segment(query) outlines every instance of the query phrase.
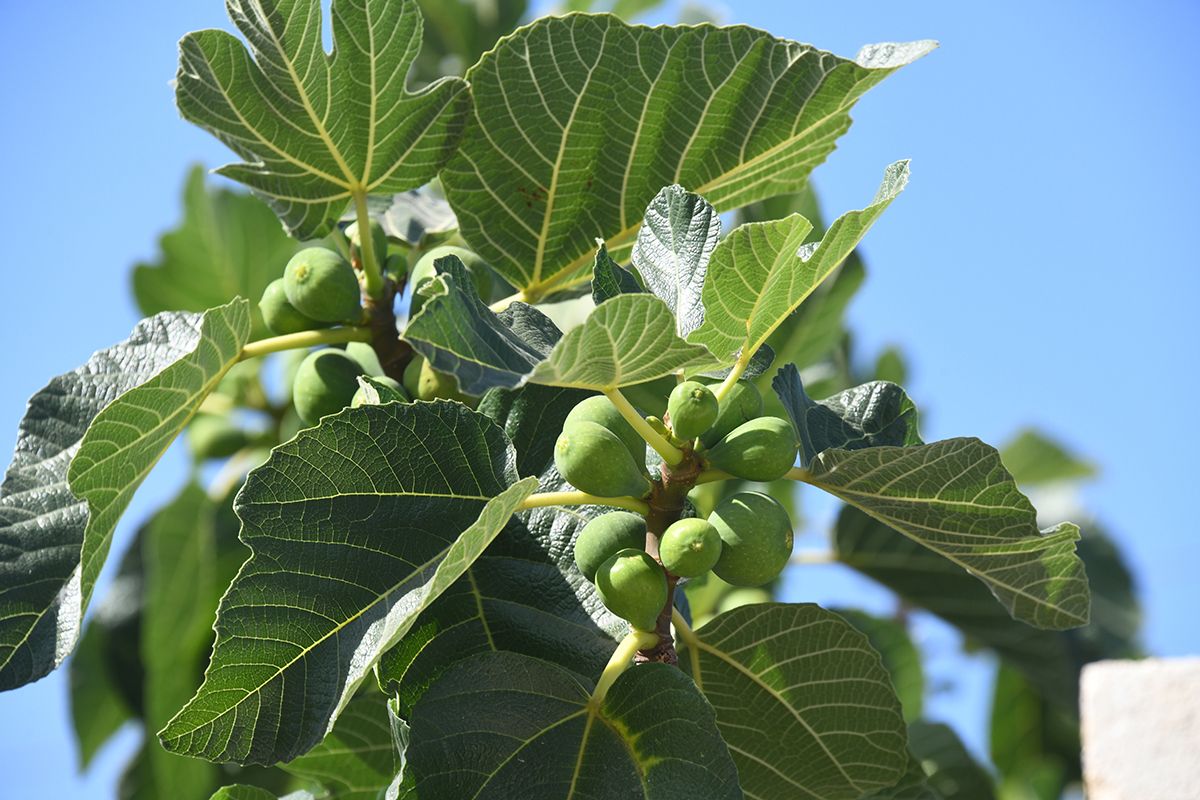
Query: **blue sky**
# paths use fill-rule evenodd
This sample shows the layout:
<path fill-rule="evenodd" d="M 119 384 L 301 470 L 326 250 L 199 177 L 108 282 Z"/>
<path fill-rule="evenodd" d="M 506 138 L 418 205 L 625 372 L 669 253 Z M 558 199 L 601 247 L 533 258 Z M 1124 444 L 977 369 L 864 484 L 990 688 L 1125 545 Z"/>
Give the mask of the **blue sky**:
<path fill-rule="evenodd" d="M 855 111 L 856 124 L 814 178 L 828 214 L 862 206 L 871 198 L 885 165 L 899 158 L 913 158 L 913 181 L 865 240 L 870 277 L 850 315 L 863 354 L 897 343 L 914 365 L 909 390 L 924 412 L 926 439 L 973 434 L 997 443 L 1027 423 L 1049 430 L 1102 466 L 1103 476 L 1085 490 L 1085 500 L 1118 536 L 1139 576 L 1147 612 L 1146 639 L 1151 652 L 1168 656 L 1200 652 L 1194 570 L 1200 556 L 1194 513 L 1189 402 L 1199 396 L 1196 221 L 1200 216 L 1200 121 L 1194 48 L 1200 32 L 1200 5 L 1178 2 L 818 3 L 739 0 L 725 16 L 850 56 L 864 43 L 923 38 L 940 39 L 942 48 L 875 88 Z M 0 211 L 9 231 L 0 301 L 0 335 L 5 340 L 0 391 L 0 448 L 9 453 L 26 399 L 52 376 L 77 366 L 94 350 L 123 338 L 137 319 L 127 286 L 129 265 L 155 255 L 156 237 L 177 220 L 182 179 L 189 163 L 217 166 L 230 158 L 221 144 L 177 118 L 168 84 L 175 67 L 175 41 L 189 29 L 227 25 L 219 0 L 178 0 L 168 3 L 4 2 L 0 51 L 0 151 L 6 155 Z M 76 778 L 63 671 L 29 687 L 0 696 L 0 765 L 12 796 L 107 797 L 132 738 L 121 737 L 86 778 Z M 934 625 L 922 632 L 938 671 L 954 682 L 932 709 L 960 724 L 974 749 L 982 749 L 987 664 L 952 658 L 953 641 Z M 849 602 L 865 590 L 833 568 L 811 568 L 788 583 L 789 598 Z M 118 549 L 141 516 L 168 498 L 182 476 L 184 460 L 174 450 L 137 496 L 118 534 Z"/>

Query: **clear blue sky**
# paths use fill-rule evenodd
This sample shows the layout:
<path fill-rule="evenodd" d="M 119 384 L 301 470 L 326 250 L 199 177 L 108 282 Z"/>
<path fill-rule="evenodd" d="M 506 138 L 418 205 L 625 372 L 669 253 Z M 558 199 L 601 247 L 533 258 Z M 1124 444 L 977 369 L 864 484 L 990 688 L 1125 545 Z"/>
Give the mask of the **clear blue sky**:
<path fill-rule="evenodd" d="M 997 443 L 1026 423 L 1046 428 L 1100 464 L 1105 471 L 1084 496 L 1124 544 L 1143 586 L 1149 650 L 1166 656 L 1200 652 L 1195 572 L 1200 544 L 1191 502 L 1194 490 L 1189 402 L 1199 397 L 1196 228 L 1200 213 L 1200 110 L 1194 48 L 1200 36 L 1200 6 L 1186 0 L 1139 3 L 1109 1 L 860 3 L 739 0 L 725 15 L 847 56 L 870 42 L 936 37 L 942 49 L 875 88 L 855 112 L 856 124 L 814 178 L 829 213 L 859 207 L 870 199 L 886 163 L 912 157 L 913 182 L 866 239 L 870 276 L 850 315 L 864 353 L 898 343 L 915 365 L 909 389 L 925 412 L 926 439 L 972 434 Z M 176 222 L 184 170 L 195 161 L 214 167 L 230 158 L 222 145 L 177 118 L 168 82 L 174 73 L 177 37 L 190 29 L 227 25 L 220 0 L 106 3 L 0 1 L 0 145 L 5 167 L 0 212 L 9 229 L 0 302 L 0 335 L 5 340 L 0 391 L 0 448 L 9 453 L 26 399 L 53 375 L 77 366 L 94 350 L 125 337 L 137 317 L 128 290 L 128 267 L 154 255 L 156 236 Z M 32 686 L 0 696 L 0 770 L 13 797 L 107 798 L 132 737 L 108 749 L 86 779 L 77 779 L 67 717 L 65 670 Z M 934 704 L 934 712 L 960 723 L 974 749 L 982 749 L 987 665 L 948 660 L 945 632 L 929 631 L 929 646 L 943 676 L 958 683 Z M 142 515 L 168 498 L 180 479 L 184 461 L 174 451 L 139 493 L 118 535 L 118 549 Z M 837 573 L 816 567 L 789 583 L 790 598 L 851 601 L 860 589 Z"/>

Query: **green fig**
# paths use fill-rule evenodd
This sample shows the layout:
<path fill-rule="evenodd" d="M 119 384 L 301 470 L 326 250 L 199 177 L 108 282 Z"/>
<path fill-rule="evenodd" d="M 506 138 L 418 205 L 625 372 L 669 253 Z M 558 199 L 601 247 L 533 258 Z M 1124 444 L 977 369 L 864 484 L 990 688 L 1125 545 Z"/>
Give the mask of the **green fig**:
<path fill-rule="evenodd" d="M 419 399 L 419 387 L 420 375 L 425 359 L 417 353 L 413 353 L 412 358 L 406 366 L 404 372 L 402 382 L 405 390 L 410 397 L 415 399 Z"/>
<path fill-rule="evenodd" d="M 763 415 L 763 402 L 761 394 L 755 385 L 746 381 L 738 381 L 720 401 L 716 421 L 700 438 L 705 447 L 712 447 L 733 430 L 744 423 Z"/>
<path fill-rule="evenodd" d="M 588 580 L 594 582 L 596 573 L 601 564 L 619 551 L 627 549 L 643 550 L 645 546 L 646 534 L 646 520 L 640 515 L 626 511 L 617 511 L 603 514 L 588 521 L 579 534 L 574 545 L 574 556 L 576 565 Z"/>
<path fill-rule="evenodd" d="M 361 293 L 357 277 L 352 267 L 337 253 L 321 247 L 309 247 L 298 252 L 288 263 L 284 272 L 284 287 L 287 300 L 299 311 L 310 318 L 324 322 L 353 322 L 361 318 Z"/>
<path fill-rule="evenodd" d="M 350 404 L 351 408 L 357 408 L 365 404 L 373 404 L 377 401 L 368 398 L 378 397 L 378 403 L 399 402 L 405 402 L 409 399 L 400 383 L 392 378 L 385 376 L 372 376 L 371 381 L 384 387 L 372 386 L 361 381 L 358 388 L 353 397 Z"/>
<path fill-rule="evenodd" d="M 659 615 L 666 604 L 668 592 L 665 574 L 661 566 L 642 550 L 630 548 L 618 552 L 605 561 L 596 572 L 595 584 L 602 602 L 610 611 L 629 622 L 636 630 L 653 631 Z"/>
<path fill-rule="evenodd" d="M 314 425 L 324 416 L 338 412 L 350 404 L 359 387 L 357 377 L 363 373 L 362 365 L 342 350 L 327 348 L 312 352 L 298 367 L 293 383 L 293 403 L 302 421 L 309 425 Z"/>
<path fill-rule="evenodd" d="M 346 345 L 345 352 L 362 366 L 364 374 L 375 377 L 385 376 L 385 372 L 374 349 L 370 344 L 362 342 L 351 342 Z"/>
<path fill-rule="evenodd" d="M 564 427 L 575 422 L 586 421 L 598 424 L 615 434 L 625 445 L 636 462 L 644 466 L 646 457 L 646 442 L 633 428 L 608 398 L 602 395 L 594 395 L 583 400 L 574 406 L 564 421 Z"/>
<path fill-rule="evenodd" d="M 790 559 L 793 543 L 793 533 L 790 520 L 785 509 L 774 498 L 759 492 L 740 492 L 725 498 L 707 519 L 716 529 L 722 541 L 721 555 L 712 571 L 720 578 L 734 586 L 760 586 L 776 578 Z"/>
<path fill-rule="evenodd" d="M 589 421 L 578 421 L 564 427 L 555 444 L 554 461 L 561 475 L 576 488 L 584 492 L 603 497 L 631 496 L 642 497 L 651 489 L 649 482 L 619 437 L 603 426 Z"/>
<path fill-rule="evenodd" d="M 718 418 L 719 405 L 714 394 L 707 386 L 695 381 L 683 381 L 673 389 L 668 400 L 668 411 L 672 430 L 675 436 L 682 440 L 692 440 L 707 431 Z"/>
<path fill-rule="evenodd" d="M 271 282 L 264 291 L 259 303 L 259 309 L 268 328 L 275 334 L 282 335 L 327 327 L 327 323 L 318 322 L 299 312 L 287 299 L 284 287 L 284 279 L 280 278 Z"/>
<path fill-rule="evenodd" d="M 773 598 L 770 592 L 760 588 L 738 588 L 729 592 L 720 599 L 717 609 L 720 614 L 745 605 L 757 604 L 771 602 Z"/>
<path fill-rule="evenodd" d="M 467 403 L 473 402 L 471 398 L 460 391 L 456 380 L 452 375 L 435 370 L 427 360 L 422 359 L 417 381 L 417 397 L 422 400 L 447 399 Z"/>
<path fill-rule="evenodd" d="M 409 282 L 413 288 L 412 300 L 409 314 L 410 318 L 419 312 L 424 300 L 418 293 L 422 285 L 436 276 L 435 261 L 450 256 L 457 256 L 469 272 L 479 295 L 486 303 L 490 297 L 492 289 L 491 270 L 487 263 L 475 253 L 465 248 L 451 245 L 443 245 L 434 247 L 422 254 L 410 271 Z"/>
<path fill-rule="evenodd" d="M 368 226 L 376 258 L 376 264 L 382 268 L 388 257 L 388 237 L 382 226 L 377 220 L 371 219 Z M 358 233 L 358 225 L 355 221 L 346 228 L 345 233 L 352 246 L 352 253 L 356 250 L 361 248 L 361 239 Z"/>
<path fill-rule="evenodd" d="M 664 567 L 672 574 L 686 578 L 698 577 L 710 571 L 721 555 L 722 541 L 715 527 L 706 520 L 691 518 L 678 520 L 667 527 L 660 539 L 660 556 Z"/>
<path fill-rule="evenodd" d="M 196 461 L 229 457 L 249 444 L 249 438 L 246 433 L 231 422 L 228 417 L 205 413 L 199 413 L 191 421 L 187 430 L 187 439 L 191 450 Z"/>
<path fill-rule="evenodd" d="M 739 426 L 727 435 L 705 455 L 710 466 L 746 480 L 761 481 L 771 481 L 783 477 L 793 466 L 799 446 L 791 423 L 776 417 L 767 416 L 754 419 Z"/>

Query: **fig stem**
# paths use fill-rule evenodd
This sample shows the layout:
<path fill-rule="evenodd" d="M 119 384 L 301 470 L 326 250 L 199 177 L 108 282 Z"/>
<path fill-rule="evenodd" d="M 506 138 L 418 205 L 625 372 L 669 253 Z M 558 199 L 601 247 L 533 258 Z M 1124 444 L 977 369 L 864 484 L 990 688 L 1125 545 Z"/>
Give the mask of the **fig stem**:
<path fill-rule="evenodd" d="M 692 667 L 691 674 L 699 690 L 703 691 L 702 676 L 699 664 L 700 640 L 677 608 L 672 608 L 671 620 L 676 634 L 688 652 Z"/>
<path fill-rule="evenodd" d="M 649 425 L 645 419 L 632 405 L 618 389 L 604 390 L 605 395 L 634 429 L 663 459 L 668 466 L 676 466 L 682 462 L 684 455 L 682 451 L 675 447 Z"/>
<path fill-rule="evenodd" d="M 633 663 L 634 658 L 638 651 L 644 647 L 649 647 L 658 641 L 658 636 L 651 632 L 639 631 L 635 629 L 625 636 L 617 647 L 598 680 L 589 702 L 597 708 L 603 701 L 612 685 Z"/>
<path fill-rule="evenodd" d="M 536 493 L 528 497 L 518 505 L 518 510 L 524 510 L 554 506 L 577 505 L 602 505 L 620 508 L 644 515 L 648 513 L 649 507 L 646 502 L 637 498 L 627 496 L 613 497 L 603 497 L 586 493 L 581 491 L 561 491 L 553 492 Z"/>
<path fill-rule="evenodd" d="M 794 480 L 808 483 L 812 483 L 812 474 L 808 469 L 801 467 L 793 467 L 782 477 L 785 479 Z"/>
<path fill-rule="evenodd" d="M 244 360 L 286 350 L 304 348 L 326 344 L 336 344 L 352 342 L 370 342 L 372 334 L 370 328 L 348 326 L 329 329 L 304 331 L 263 339 L 248 343 L 242 349 L 240 360 Z"/>
<path fill-rule="evenodd" d="M 367 203 L 367 196 L 365 190 L 354 193 L 353 197 L 355 206 L 359 241 L 359 249 L 364 279 L 364 290 L 368 297 L 377 299 L 382 295 L 383 283 L 380 266 L 377 261 L 374 244 L 370 232 L 370 220 Z"/>

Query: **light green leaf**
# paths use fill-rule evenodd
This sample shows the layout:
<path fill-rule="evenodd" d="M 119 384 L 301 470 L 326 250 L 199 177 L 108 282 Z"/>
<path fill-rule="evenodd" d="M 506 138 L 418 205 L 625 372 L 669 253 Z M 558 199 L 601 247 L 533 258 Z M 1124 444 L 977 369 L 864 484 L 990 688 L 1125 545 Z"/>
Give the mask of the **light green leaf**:
<path fill-rule="evenodd" d="M 71 659 L 69 669 L 71 718 L 78 751 L 80 772 L 85 771 L 98 751 L 133 715 L 116 682 L 109 664 L 106 651 L 111 647 L 109 640 L 110 632 L 107 626 L 93 622 L 85 628 Z"/>
<path fill-rule="evenodd" d="M 1014 618 L 1040 628 L 1059 630 L 1087 624 L 1090 601 L 1084 565 L 1074 551 L 1080 530 L 1068 522 L 1043 533 L 1037 528 L 1036 511 L 1001 465 L 998 451 L 975 438 L 958 438 L 915 447 L 877 447 L 854 451 L 830 449 L 814 459 L 804 480 L 827 491 L 946 558 L 982 581 Z"/>
<path fill-rule="evenodd" d="M 441 79 L 413 94 L 407 91 L 406 76 L 421 47 L 422 21 L 416 0 L 335 0 L 332 6 L 334 52 L 323 51 L 321 5 L 317 0 L 238 0 L 228 4 L 230 16 L 247 42 L 219 29 L 190 33 L 181 40 L 175 99 L 184 118 L 209 131 L 245 160 L 219 169 L 219 173 L 246 184 L 267 201 L 295 238 L 315 238 L 328 232 L 354 195 L 392 194 L 419 187 L 433 177 L 456 145 L 469 99 L 460 79 Z"/>
<path fill-rule="evenodd" d="M 1065 481 L 1080 480 L 1093 477 L 1098 473 L 1095 466 L 1071 454 L 1060 444 L 1042 432 L 1032 429 L 1024 429 L 1011 441 L 1000 449 L 1002 461 L 1018 483 L 1029 486 Z"/>
<path fill-rule="evenodd" d="M 239 296 L 257 302 L 269 283 L 282 275 L 283 266 L 299 246 L 280 228 L 277 218 L 267 206 L 247 194 L 205 186 L 205 171 L 197 165 L 189 174 L 183 196 L 183 217 L 178 226 L 160 239 L 160 254 L 156 262 L 138 264 L 133 271 L 133 292 L 139 308 L 145 316 L 169 310 L 201 312 L 226 303 Z M 260 316 L 255 310 L 255 331 L 261 333 L 266 331 Z"/>
<path fill-rule="evenodd" d="M 258 787 L 246 785 L 232 785 L 223 787 L 211 796 L 210 800 L 277 800 L 274 794 Z"/>
<path fill-rule="evenodd" d="M 701 299 L 708 264 L 722 232 L 720 218 L 715 209 L 703 198 L 676 185 L 664 188 L 648 206 L 631 255 L 632 263 L 645 282 L 648 290 L 664 300 L 676 317 L 676 332 L 683 338 L 700 326 L 704 318 L 704 308 Z"/>
<path fill-rule="evenodd" d="M 296 776 L 316 782 L 327 791 L 329 800 L 376 800 L 392 781 L 398 769 L 398 754 L 394 743 L 386 705 L 387 698 L 376 692 L 368 691 L 352 699 L 338 718 L 337 723 L 321 743 L 306 754 L 282 766 L 284 770 Z"/>
<path fill-rule="evenodd" d="M 217 620 L 217 644 L 202 687 L 159 736 L 168 750 L 211 760 L 269 764 L 305 753 L 322 739 L 381 654 L 401 638 L 424 608 L 459 578 L 507 522 L 519 503 L 536 488 L 536 479 L 517 480 L 511 443 L 490 420 L 457 403 L 439 401 L 361 407 L 342 411 L 272 451 L 270 461 L 250 473 L 235 506 L 243 525 L 241 539 L 254 551 L 223 598 Z"/>
<path fill-rule="evenodd" d="M 477 656 L 453 666 L 421 699 L 414 712 L 402 799 L 474 798 L 478 800 L 560 800 L 573 797 L 600 800 L 662 800 L 685 797 L 709 800 L 741 800 L 737 772 L 713 720 L 712 709 L 684 674 L 672 666 L 653 664 L 638 665 L 620 676 L 600 703 L 588 703 L 594 686 L 587 678 L 536 658 L 501 652 Z"/>
<path fill-rule="evenodd" d="M 0 491 L 0 548 L 8 553 L 0 563 L 0 690 L 13 688 L 43 676 L 59 665 L 74 646 L 92 585 L 102 563 L 113 524 L 134 489 L 203 397 L 199 396 L 227 366 L 226 353 L 239 351 L 251 326 L 246 302 L 241 300 L 204 314 L 164 313 L 140 322 L 126 341 L 95 354 L 84 366 L 56 378 L 34 396 L 19 427 L 15 454 Z M 95 461 L 118 442 L 134 445 L 112 461 Z M 134 428 L 119 424 L 127 421 L 143 427 Z M 144 391 L 128 392 L 144 383 Z M 140 413 L 137 405 L 151 403 Z"/>
<path fill-rule="evenodd" d="M 906 186 L 909 174 L 907 160 L 890 165 L 872 203 L 862 210 L 847 212 L 834 222 L 819 243 L 805 243 L 813 225 L 798 213 L 779 221 L 743 224 L 723 240 L 713 252 L 703 293 L 705 316 L 703 325 L 688 337 L 689 341 L 705 345 L 724 364 L 740 359 L 744 364 L 802 302 L 848 257 L 875 221 Z"/>
<path fill-rule="evenodd" d="M 892 72 L 932 50 L 933 42 L 869 45 L 852 61 L 746 27 L 645 27 L 628 25 L 607 14 L 542 18 L 501 41 L 467 73 L 475 103 L 460 148 L 441 174 L 448 198 L 471 245 L 530 301 L 589 279 L 596 238 L 603 238 L 618 259 L 627 256 L 646 207 L 664 185 L 679 184 L 706 197 L 720 212 L 802 187 L 812 169 L 826 158 L 850 123 L 849 110 L 861 95 Z"/>
<path fill-rule="evenodd" d="M 856 800 L 868 791 L 897 784 L 906 768 L 905 729 L 900 707 L 888 675 L 865 636 L 835 614 L 810 604 L 770 604 L 745 605 L 720 615 L 682 639 L 680 662 L 715 708 L 718 727 L 737 765 L 742 788 L 748 800 L 788 797 Z"/>
<path fill-rule="evenodd" d="M 994 800 L 995 796 L 991 776 L 975 761 L 954 731 L 946 725 L 922 721 L 918 721 L 909 726 L 909 746 L 927 774 L 927 782 L 947 800 Z"/>
<path fill-rule="evenodd" d="M 674 316 L 662 300 L 650 294 L 625 294 L 610 299 L 595 309 L 581 325 L 567 332 L 550 353 L 549 357 L 535 368 L 529 380 L 535 383 L 603 391 L 653 380 L 689 366 L 710 361 L 708 353 L 703 347 L 686 343 L 676 333 Z"/>
<path fill-rule="evenodd" d="M 875 616 L 855 609 L 830 609 L 845 619 L 866 636 L 870 644 L 880 655 L 884 666 L 889 675 L 903 710 L 905 720 L 910 723 L 922 715 L 925 685 L 925 677 L 920 653 L 913 642 L 904 623 L 893 619 Z"/>

